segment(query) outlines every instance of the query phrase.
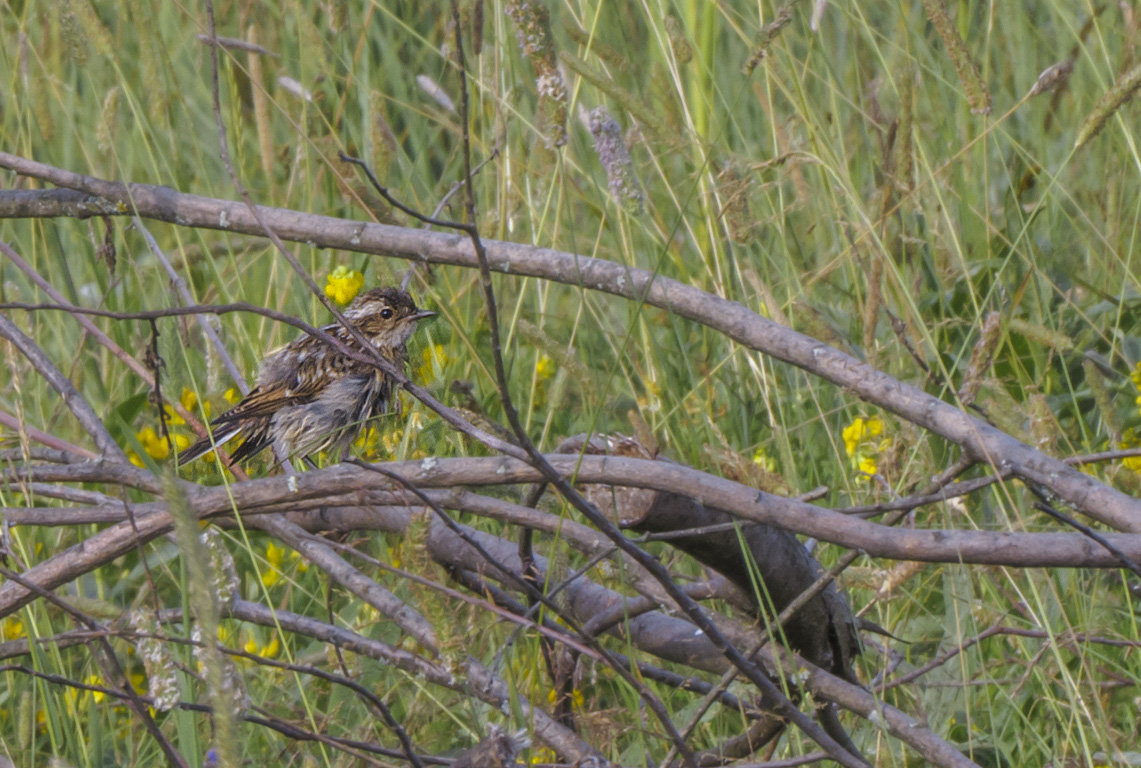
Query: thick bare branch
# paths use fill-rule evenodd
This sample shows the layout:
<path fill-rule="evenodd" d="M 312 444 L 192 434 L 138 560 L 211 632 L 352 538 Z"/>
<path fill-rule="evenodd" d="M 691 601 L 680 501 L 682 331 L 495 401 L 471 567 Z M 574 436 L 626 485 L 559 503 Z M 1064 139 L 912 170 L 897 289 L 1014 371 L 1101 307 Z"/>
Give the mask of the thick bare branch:
<path fill-rule="evenodd" d="M 770 494 L 684 466 L 633 458 L 550 456 L 554 468 L 579 482 L 645 487 L 692 496 L 743 518 L 784 528 L 879 557 L 906 560 L 1004 565 L 1014 567 L 1078 567 L 1119 568 L 1119 559 L 1081 534 L 996 531 L 915 530 L 893 528 L 803 502 Z M 272 477 L 236 483 L 226 488 L 193 488 L 190 501 L 201 516 L 224 514 L 235 508 L 241 512 L 270 511 L 276 505 L 335 507 L 369 505 L 376 490 L 394 490 L 382 477 L 345 464 L 305 473 L 295 478 L 296 492 L 286 477 Z M 482 457 L 396 462 L 384 466 L 418 487 L 442 489 L 457 486 L 495 486 L 537 482 L 541 475 L 523 462 L 508 458 Z M 0 479 L 52 482 L 119 482 L 158 491 L 153 476 L 132 466 L 110 465 L 104 462 L 82 462 L 77 464 L 13 466 L 0 469 Z M 1141 536 L 1134 534 L 1105 534 L 1105 539 L 1133 559 L 1141 557 Z M 504 519 L 526 525 L 538 523 L 522 506 L 514 511 L 504 502 L 498 502 Z M 462 491 L 442 502 L 456 509 L 467 508 Z M 471 500 L 471 511 L 487 513 L 488 505 L 479 498 Z M 6 609 L 3 584 L 0 588 L 0 614 Z M 96 535 L 110 535 L 111 528 Z"/>
<path fill-rule="evenodd" d="M 952 405 L 877 370 L 828 345 L 762 317 L 742 305 L 659 275 L 595 258 L 543 248 L 486 240 L 487 264 L 492 271 L 542 278 L 617 295 L 667 310 L 724 333 L 741 344 L 797 366 L 853 392 L 857 396 L 962 446 L 972 455 L 1002 471 L 1012 471 L 1026 481 L 1042 485 L 1084 513 L 1119 530 L 1141 532 L 1141 501 L 1118 491 L 1021 442 Z M 468 236 L 339 219 L 283 209 L 258 207 L 256 219 L 243 203 L 183 194 L 166 187 L 105 181 L 0 152 L 0 166 L 119 204 L 126 213 L 192 227 L 262 235 L 267 225 L 284 240 L 313 243 L 318 246 L 475 268 L 479 262 Z M 29 206 L 25 200 L 22 207 L 47 215 L 51 205 Z M 57 215 L 68 215 L 60 201 Z"/>

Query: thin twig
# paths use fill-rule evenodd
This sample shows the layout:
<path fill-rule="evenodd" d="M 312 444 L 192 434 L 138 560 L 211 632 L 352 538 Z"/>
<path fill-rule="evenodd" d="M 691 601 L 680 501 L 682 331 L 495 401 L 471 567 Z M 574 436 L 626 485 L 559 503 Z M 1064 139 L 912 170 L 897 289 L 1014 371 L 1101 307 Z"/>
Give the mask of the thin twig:
<path fill-rule="evenodd" d="M 163 266 L 175 288 L 184 306 L 188 306 L 196 304 L 182 276 L 177 272 L 140 217 L 136 214 L 133 218 L 136 229 L 141 233 L 151 252 Z M 249 393 L 248 384 L 230 356 L 215 327 L 199 315 L 195 315 L 196 321 L 233 381 L 243 396 Z"/>
<path fill-rule="evenodd" d="M 51 360 L 44 351 L 11 320 L 6 315 L 0 314 L 0 335 L 8 339 L 24 356 L 42 377 L 59 395 L 80 424 L 88 434 L 101 454 L 108 459 L 129 463 L 126 455 L 110 434 L 104 424 L 86 400 Z"/>
<path fill-rule="evenodd" d="M 91 459 L 98 458 L 99 454 L 86 448 L 74 445 L 56 436 L 26 424 L 22 424 L 19 419 L 0 409 L 0 424 L 16 431 L 22 431 L 31 439 L 49 448 L 67 452 L 85 458 Z"/>

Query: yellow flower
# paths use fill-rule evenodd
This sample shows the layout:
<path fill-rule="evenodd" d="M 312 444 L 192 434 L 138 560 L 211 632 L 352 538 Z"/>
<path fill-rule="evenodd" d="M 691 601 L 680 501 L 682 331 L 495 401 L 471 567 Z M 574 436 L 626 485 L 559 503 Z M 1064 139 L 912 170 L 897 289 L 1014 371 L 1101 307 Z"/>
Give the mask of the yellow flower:
<path fill-rule="evenodd" d="M 581 708 L 584 703 L 584 696 L 581 689 L 573 688 L 570 696 L 572 705 L 577 708 Z M 554 689 L 550 689 L 547 694 L 549 703 L 553 705 L 556 701 L 558 694 Z"/>
<path fill-rule="evenodd" d="M 180 426 L 186 423 L 184 419 L 167 403 L 163 408 L 167 424 L 171 426 Z"/>
<path fill-rule="evenodd" d="M 169 457 L 170 451 L 170 446 L 168 442 L 157 434 L 153 427 L 149 426 L 135 433 L 136 438 L 149 456 L 156 460 L 161 461 Z"/>
<path fill-rule="evenodd" d="M 101 677 L 97 675 L 89 675 L 84 681 L 85 684 L 95 686 L 103 686 L 103 681 Z M 88 691 L 95 703 L 99 703 L 103 701 L 106 695 L 103 691 Z"/>
<path fill-rule="evenodd" d="M 0 638 L 7 640 L 15 640 L 23 638 L 25 635 L 23 620 L 15 616 L 11 616 L 0 621 Z"/>
<path fill-rule="evenodd" d="M 404 436 L 403 431 L 399 429 L 394 430 L 381 436 L 381 440 L 387 453 L 391 455 L 396 454 Z"/>
<path fill-rule="evenodd" d="M 268 588 L 273 586 L 283 578 L 284 574 L 283 567 L 287 560 L 295 564 L 298 571 L 304 572 L 308 570 L 309 564 L 301 558 L 300 553 L 278 545 L 271 541 L 267 544 L 265 555 L 267 566 L 262 572 L 261 579 L 264 586 Z"/>
<path fill-rule="evenodd" d="M 280 651 L 280 645 L 279 638 L 275 635 L 268 644 L 257 651 L 258 655 L 264 658 L 272 658 L 277 656 Z"/>
<path fill-rule="evenodd" d="M 223 398 L 230 404 L 236 404 L 241 398 L 241 393 L 236 388 L 232 387 L 225 391 Z"/>
<path fill-rule="evenodd" d="M 246 642 L 243 646 L 243 650 L 248 654 L 252 655 L 256 655 L 258 651 L 258 647 L 257 643 L 255 639 L 251 637 Z"/>
<path fill-rule="evenodd" d="M 194 412 L 195 408 L 199 405 L 199 399 L 195 391 L 183 386 L 180 402 L 187 411 Z M 201 401 L 202 412 L 205 418 L 209 419 L 211 415 L 211 403 L 208 401 Z"/>
<path fill-rule="evenodd" d="M 292 550 L 290 552 L 290 560 L 295 563 L 298 571 L 303 573 L 308 571 L 309 565 L 307 561 L 303 560 L 299 552 Z"/>
<path fill-rule="evenodd" d="M 1137 447 L 1141 444 L 1133 428 L 1127 428 L 1122 435 L 1122 440 L 1118 443 L 1118 447 L 1123 450 Z M 1141 473 L 1141 456 L 1135 456 L 1122 459 L 1123 466 L 1137 473 Z"/>
<path fill-rule="evenodd" d="M 541 747 L 532 751 L 532 755 L 530 761 L 531 765 L 553 763 L 558 762 L 557 755 L 553 750 L 547 747 Z"/>
<path fill-rule="evenodd" d="M 873 440 L 884 433 L 885 425 L 881 416 L 874 416 L 870 418 L 857 417 L 841 432 L 846 452 L 856 469 L 864 476 L 870 476 L 879 473 L 876 457 L 892 444 L 891 437 L 885 437 L 878 441 Z"/>
<path fill-rule="evenodd" d="M 169 458 L 171 451 L 171 443 L 159 435 L 153 427 L 148 426 L 137 432 L 135 436 L 147 454 L 158 462 Z M 189 436 L 183 433 L 170 433 L 170 440 L 179 451 L 183 451 L 190 447 L 192 441 Z M 137 466 L 142 467 L 143 463 L 137 453 L 131 451 L 127 453 L 129 460 Z"/>
<path fill-rule="evenodd" d="M 266 545 L 266 555 L 267 567 L 262 571 L 261 579 L 264 586 L 268 588 L 274 586 L 283 576 L 281 567 L 285 554 L 285 548 L 279 546 L 271 541 Z"/>
<path fill-rule="evenodd" d="M 417 369 L 417 378 L 422 381 L 434 381 L 437 376 L 437 372 L 441 371 L 448 361 L 449 357 L 443 345 L 438 343 L 425 346 L 421 353 L 423 361 Z"/>
<path fill-rule="evenodd" d="M 752 458 L 753 462 L 767 472 L 775 472 L 775 462 L 773 458 L 767 454 L 763 447 L 758 447 Z"/>
<path fill-rule="evenodd" d="M 370 424 L 363 429 L 354 440 L 353 445 L 362 458 L 369 459 L 377 457 L 380 438 L 380 433 L 376 426 Z"/>
<path fill-rule="evenodd" d="M 539 358 L 535 366 L 535 375 L 540 380 L 548 379 L 555 374 L 555 365 L 553 360 L 548 355 L 544 353 Z"/>
<path fill-rule="evenodd" d="M 846 453 L 850 456 L 855 455 L 858 447 L 865 439 L 878 436 L 883 432 L 884 423 L 881 417 L 876 416 L 869 419 L 858 417 L 849 425 L 842 432 Z"/>
<path fill-rule="evenodd" d="M 364 284 L 364 277 L 362 273 L 355 271 L 344 265 L 338 265 L 327 277 L 327 283 L 325 287 L 325 294 L 336 303 L 343 305 L 348 304 L 359 292 Z"/>

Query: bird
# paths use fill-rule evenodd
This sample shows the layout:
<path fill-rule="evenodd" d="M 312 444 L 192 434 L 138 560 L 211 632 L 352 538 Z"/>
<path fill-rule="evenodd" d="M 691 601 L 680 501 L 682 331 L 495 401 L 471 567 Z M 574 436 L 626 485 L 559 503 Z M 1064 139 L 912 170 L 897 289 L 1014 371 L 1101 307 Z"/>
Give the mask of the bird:
<path fill-rule="evenodd" d="M 291 342 L 266 354 L 260 366 L 256 385 L 239 403 L 210 422 L 210 434 L 179 454 L 180 467 L 240 436 L 243 443 L 230 455 L 234 462 L 244 462 L 270 446 L 278 463 L 284 463 L 292 456 L 308 457 L 331 448 L 339 448 L 343 455 L 369 419 L 399 410 L 395 380 L 375 366 L 352 358 L 314 335 L 303 334 Z M 376 287 L 358 295 L 342 313 L 350 326 L 361 333 L 381 356 L 402 371 L 407 361 L 406 345 L 419 321 L 436 316 L 435 312 L 419 309 L 409 294 L 397 287 Z M 351 350 L 369 354 L 346 326 L 336 322 L 321 329 Z"/>

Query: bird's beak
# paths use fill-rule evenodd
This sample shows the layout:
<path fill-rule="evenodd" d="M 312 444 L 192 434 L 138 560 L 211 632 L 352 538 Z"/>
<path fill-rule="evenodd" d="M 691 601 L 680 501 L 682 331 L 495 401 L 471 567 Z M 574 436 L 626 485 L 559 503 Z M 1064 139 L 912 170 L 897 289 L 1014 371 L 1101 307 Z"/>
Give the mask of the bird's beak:
<path fill-rule="evenodd" d="M 437 316 L 436 312 L 428 310 L 420 310 L 411 315 L 409 319 L 416 321 L 432 318 Z"/>

